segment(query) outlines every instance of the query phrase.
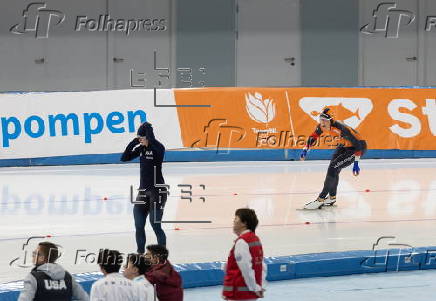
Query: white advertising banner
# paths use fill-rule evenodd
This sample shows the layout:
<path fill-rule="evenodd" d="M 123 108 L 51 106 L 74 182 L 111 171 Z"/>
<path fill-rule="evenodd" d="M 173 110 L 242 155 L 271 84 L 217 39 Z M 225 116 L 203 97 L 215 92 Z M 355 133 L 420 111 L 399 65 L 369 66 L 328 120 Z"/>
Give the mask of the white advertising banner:
<path fill-rule="evenodd" d="M 30 158 L 92 154 L 106 154 L 123 152 L 126 146 L 136 135 L 136 131 L 142 122 L 147 121 L 153 125 L 156 138 L 164 144 L 167 149 L 173 149 L 182 147 L 179 121 L 176 108 L 154 106 L 154 90 L 135 90 L 98 91 L 92 92 L 56 92 L 48 93 L 0 94 L 0 159 L 9 159 Z M 158 90 L 156 104 L 175 105 L 173 90 L 167 90 Z"/>

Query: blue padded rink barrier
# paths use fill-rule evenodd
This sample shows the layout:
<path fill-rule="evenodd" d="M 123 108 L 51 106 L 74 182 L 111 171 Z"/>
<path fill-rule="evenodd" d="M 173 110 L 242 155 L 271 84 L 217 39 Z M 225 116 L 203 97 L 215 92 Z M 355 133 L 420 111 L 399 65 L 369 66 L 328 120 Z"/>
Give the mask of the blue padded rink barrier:
<path fill-rule="evenodd" d="M 241 149 L 227 150 L 223 149 L 203 150 L 190 150 L 166 150 L 164 162 L 188 162 L 192 161 L 199 162 L 230 161 L 275 161 L 298 160 L 301 153 L 301 149 Z M 0 167 L 23 166 L 65 165 L 86 164 L 105 164 L 120 163 L 120 152 L 113 154 L 98 154 L 80 155 L 49 157 L 14 159 L 6 159 L 0 160 Z M 394 159 L 417 158 L 436 158 L 436 150 L 404 150 L 393 149 L 389 150 L 368 150 L 363 159 Z M 307 160 L 329 160 L 333 154 L 333 150 L 311 150 Z M 139 162 L 137 159 L 131 162 Z"/>

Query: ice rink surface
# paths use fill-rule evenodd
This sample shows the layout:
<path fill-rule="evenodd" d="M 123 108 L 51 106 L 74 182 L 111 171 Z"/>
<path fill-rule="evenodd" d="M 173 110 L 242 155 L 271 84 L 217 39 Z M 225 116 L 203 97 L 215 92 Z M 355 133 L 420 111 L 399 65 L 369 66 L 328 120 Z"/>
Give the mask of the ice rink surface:
<path fill-rule="evenodd" d="M 417 246 L 436 246 L 436 159 L 404 159 L 400 160 L 361 160 L 361 176 L 353 177 L 350 167 L 342 171 L 338 192 L 337 206 L 312 212 L 299 210 L 305 203 L 316 198 L 323 184 L 328 161 L 307 161 L 175 163 L 164 163 L 163 173 L 170 190 L 163 221 L 210 221 L 210 223 L 165 223 L 170 259 L 174 263 L 225 261 L 233 242 L 232 223 L 235 209 L 247 206 L 256 210 L 261 223 L 257 232 L 262 240 L 266 257 L 320 252 L 370 249 L 380 236 L 395 236 L 397 242 Z M 72 273 L 98 271 L 94 256 L 100 248 L 113 248 L 125 253 L 135 252 L 134 227 L 129 192 L 130 185 L 137 187 L 139 180 L 139 164 L 119 165 L 65 166 L 56 167 L 0 168 L 0 177 L 0 283 L 22 279 L 29 271 L 31 252 L 39 240 L 50 240 L 62 246 L 63 254 L 59 262 Z M 306 283 L 318 283 L 316 279 L 289 282 L 297 289 L 303 290 Z M 147 225 L 147 244 L 157 242 L 151 227 Z M 187 199 L 189 187 L 177 185 L 192 185 L 192 200 Z M 25 245 L 29 237 L 49 236 L 45 239 L 35 238 Z M 405 277 L 416 275 L 426 272 L 405 273 Z M 331 280 L 325 280 L 325 290 Z M 286 283 L 273 283 L 279 287 Z"/>

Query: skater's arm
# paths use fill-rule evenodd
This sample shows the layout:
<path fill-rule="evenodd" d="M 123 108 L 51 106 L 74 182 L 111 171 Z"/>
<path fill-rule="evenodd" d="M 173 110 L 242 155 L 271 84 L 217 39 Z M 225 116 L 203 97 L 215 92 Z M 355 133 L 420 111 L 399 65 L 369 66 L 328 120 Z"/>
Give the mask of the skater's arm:
<path fill-rule="evenodd" d="M 249 290 L 253 292 L 259 292 L 263 289 L 256 283 L 254 271 L 252 267 L 252 257 L 247 242 L 242 239 L 238 239 L 235 245 L 234 253 L 236 258 L 237 264 L 241 272 L 245 282 Z"/>
<path fill-rule="evenodd" d="M 126 161 L 130 161 L 138 157 L 140 154 L 142 147 L 143 146 L 138 146 L 139 142 L 139 140 L 138 138 L 134 138 L 127 146 L 124 152 L 121 157 L 121 161 L 126 162 Z"/>
<path fill-rule="evenodd" d="M 321 136 L 322 132 L 322 131 L 319 125 L 318 125 L 314 132 L 310 135 L 308 139 L 306 144 L 305 149 L 307 149 L 307 150 L 314 145 L 319 137 Z"/>
<path fill-rule="evenodd" d="M 18 301 L 30 301 L 34 300 L 37 288 L 37 283 L 35 278 L 34 278 L 32 274 L 30 274 L 25 278 L 24 282 L 24 286 L 19 296 Z"/>
<path fill-rule="evenodd" d="M 315 144 L 318 138 L 322 133 L 320 126 L 317 126 L 317 127 L 314 132 L 310 135 L 304 148 L 300 156 L 300 160 L 305 160 L 305 159 L 310 148 L 311 147 Z"/>

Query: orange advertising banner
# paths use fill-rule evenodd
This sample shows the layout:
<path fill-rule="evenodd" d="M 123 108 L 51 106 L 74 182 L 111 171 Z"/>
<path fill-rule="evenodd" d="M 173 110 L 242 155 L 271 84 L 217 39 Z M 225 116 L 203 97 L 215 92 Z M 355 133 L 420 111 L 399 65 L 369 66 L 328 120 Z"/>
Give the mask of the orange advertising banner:
<path fill-rule="evenodd" d="M 436 150 L 436 89 L 376 88 L 255 88 L 216 88 L 184 89 L 174 90 L 181 130 L 182 139 L 184 147 L 215 148 L 266 148 L 270 149 L 301 148 L 305 145 L 307 138 L 316 128 L 320 112 L 326 107 L 330 107 L 333 117 L 358 131 L 367 142 L 369 149 Z M 321 136 L 317 148 L 327 149 L 336 147 L 335 140 L 331 137 Z M 180 105 L 209 105 L 209 107 L 180 107 Z"/>

